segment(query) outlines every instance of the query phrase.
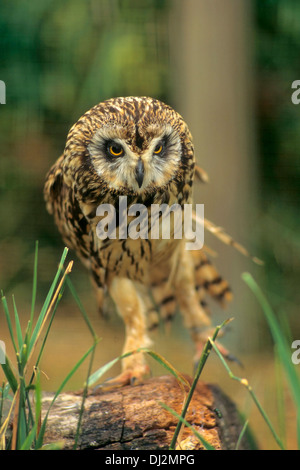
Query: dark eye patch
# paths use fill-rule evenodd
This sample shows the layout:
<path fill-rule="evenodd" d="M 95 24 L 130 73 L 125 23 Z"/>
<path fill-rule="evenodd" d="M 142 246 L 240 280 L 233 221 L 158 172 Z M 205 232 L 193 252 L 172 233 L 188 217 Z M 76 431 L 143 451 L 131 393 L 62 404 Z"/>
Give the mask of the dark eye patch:
<path fill-rule="evenodd" d="M 165 135 L 157 144 L 155 148 L 154 147 L 153 155 L 161 157 L 164 157 L 166 154 L 166 152 L 169 148 L 169 136 L 167 135 Z"/>
<path fill-rule="evenodd" d="M 100 151 L 104 154 L 107 159 L 111 161 L 116 160 L 120 157 L 124 156 L 125 152 L 123 146 L 117 142 L 116 142 L 112 139 L 103 139 L 102 141 L 97 143 L 97 146 L 99 150 Z"/>
<path fill-rule="evenodd" d="M 163 142 L 159 142 L 154 149 L 154 153 L 155 155 L 159 155 L 163 152 L 164 148 Z"/>

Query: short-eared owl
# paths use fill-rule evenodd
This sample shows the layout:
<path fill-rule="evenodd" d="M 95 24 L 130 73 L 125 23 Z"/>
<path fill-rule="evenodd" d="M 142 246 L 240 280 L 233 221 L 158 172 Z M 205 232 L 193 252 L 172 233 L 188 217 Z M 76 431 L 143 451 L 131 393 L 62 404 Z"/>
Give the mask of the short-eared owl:
<path fill-rule="evenodd" d="M 105 293 L 109 292 L 125 325 L 126 331 L 125 352 L 149 345 L 148 331 L 156 325 L 160 316 L 166 321 L 171 319 L 178 307 L 195 343 L 198 356 L 212 328 L 204 297 L 207 293 L 223 304 L 232 297 L 227 282 L 222 279 L 209 260 L 203 250 L 185 250 L 186 239 L 173 237 L 153 239 L 149 228 L 146 236 L 137 238 L 109 237 L 102 241 L 97 235 L 98 214 L 97 209 L 100 205 L 109 204 L 116 208 L 116 223 L 118 232 L 120 221 L 118 210 L 120 196 L 127 196 L 128 209 L 134 204 L 142 204 L 149 210 L 153 204 L 178 204 L 182 207 L 192 202 L 192 189 L 195 170 L 194 149 L 190 132 L 182 117 L 169 106 L 155 99 L 144 97 L 112 98 L 95 106 L 84 114 L 70 130 L 64 152 L 48 173 L 44 192 L 48 211 L 52 214 L 66 245 L 75 251 L 90 273 L 96 289 L 100 311 Z M 116 384 L 125 384 L 141 379 L 148 370 L 142 352 L 123 358 L 121 375 L 116 379 Z"/>

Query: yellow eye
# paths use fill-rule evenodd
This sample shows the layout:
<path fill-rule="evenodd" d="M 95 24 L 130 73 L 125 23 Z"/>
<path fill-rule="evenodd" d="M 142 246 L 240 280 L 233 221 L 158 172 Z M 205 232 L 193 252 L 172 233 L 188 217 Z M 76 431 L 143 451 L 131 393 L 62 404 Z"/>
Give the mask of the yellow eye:
<path fill-rule="evenodd" d="M 124 151 L 122 146 L 116 143 L 109 145 L 108 150 L 110 154 L 111 155 L 117 157 L 123 155 Z"/>
<path fill-rule="evenodd" d="M 163 146 L 160 142 L 155 148 L 154 150 L 154 154 L 158 155 L 162 152 L 163 148 Z"/>

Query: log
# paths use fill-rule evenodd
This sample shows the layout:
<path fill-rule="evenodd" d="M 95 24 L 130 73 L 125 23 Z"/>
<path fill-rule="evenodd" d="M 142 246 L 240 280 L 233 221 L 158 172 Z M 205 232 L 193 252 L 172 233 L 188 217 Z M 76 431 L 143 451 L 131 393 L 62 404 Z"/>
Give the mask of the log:
<path fill-rule="evenodd" d="M 123 450 L 168 450 L 178 419 L 161 406 L 161 401 L 180 414 L 187 391 L 181 386 L 173 376 L 164 376 L 148 379 L 144 383 L 132 386 L 128 386 L 108 392 L 97 392 L 88 395 L 85 400 L 78 449 L 110 450 L 114 451 Z M 195 391 L 185 419 L 199 432 L 208 443 L 218 450 L 228 450 L 235 449 L 242 427 L 238 413 L 234 404 L 215 386 L 199 382 Z M 44 443 L 50 444 L 63 441 L 63 449 L 68 450 L 73 449 L 79 416 L 82 403 L 82 394 L 71 392 L 60 394 L 50 411 Z M 177 442 L 177 450 L 201 450 L 203 446 L 190 428 L 184 427 Z M 43 398 L 43 415 L 47 411 L 54 395 L 48 392 Z M 251 448 L 244 436 L 238 449 L 244 450 Z"/>

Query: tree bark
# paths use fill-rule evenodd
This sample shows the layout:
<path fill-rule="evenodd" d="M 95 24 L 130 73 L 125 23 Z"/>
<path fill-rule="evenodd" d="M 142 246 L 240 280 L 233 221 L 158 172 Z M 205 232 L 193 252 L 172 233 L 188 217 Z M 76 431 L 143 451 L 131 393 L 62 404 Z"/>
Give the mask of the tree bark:
<path fill-rule="evenodd" d="M 97 392 L 87 396 L 84 405 L 80 435 L 77 449 L 120 450 L 168 450 L 178 421 L 170 412 L 161 407 L 162 402 L 180 414 L 187 391 L 171 376 L 163 376 L 149 379 L 143 383 L 135 386 L 128 386 L 108 392 Z M 203 438 L 217 450 L 234 450 L 242 428 L 237 410 L 234 405 L 217 387 L 199 382 L 195 391 L 187 413 L 186 419 Z M 57 399 L 50 411 L 45 439 L 45 443 L 63 442 L 63 449 L 73 449 L 82 401 L 82 395 L 74 393 L 62 393 Z M 177 441 L 177 450 L 194 450 L 203 449 L 202 445 L 189 427 L 184 427 Z M 54 394 L 46 394 L 43 399 L 43 410 L 44 416 L 53 398 Z M 238 449 L 246 450 L 251 447 L 244 437 Z"/>

